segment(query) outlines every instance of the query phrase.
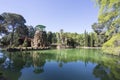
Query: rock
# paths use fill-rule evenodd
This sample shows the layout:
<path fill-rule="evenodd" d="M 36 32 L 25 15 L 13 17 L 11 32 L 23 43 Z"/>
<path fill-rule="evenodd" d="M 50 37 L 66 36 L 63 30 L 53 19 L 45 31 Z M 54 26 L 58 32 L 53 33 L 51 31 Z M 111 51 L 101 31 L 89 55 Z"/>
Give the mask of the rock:
<path fill-rule="evenodd" d="M 35 33 L 34 38 L 35 39 L 31 40 L 31 47 L 36 47 L 34 48 L 42 47 L 40 48 L 45 47 L 46 47 L 47 43 L 47 35 L 45 31 L 41 31 L 37 30 Z"/>

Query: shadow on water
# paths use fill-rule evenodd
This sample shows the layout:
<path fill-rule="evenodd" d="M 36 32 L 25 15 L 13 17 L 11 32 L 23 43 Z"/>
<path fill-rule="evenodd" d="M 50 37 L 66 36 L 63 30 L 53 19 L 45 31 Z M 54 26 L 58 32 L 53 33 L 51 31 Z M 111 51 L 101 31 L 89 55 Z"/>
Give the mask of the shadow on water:
<path fill-rule="evenodd" d="M 65 70 L 72 70 L 69 68 L 73 68 L 73 70 L 75 66 L 76 68 L 77 71 L 77 68 L 79 72 L 79 70 L 76 66 L 81 65 L 84 70 L 85 66 L 87 70 L 88 67 L 88 71 L 92 71 L 91 72 L 92 77 L 89 77 L 89 74 L 85 74 L 86 76 L 88 75 L 88 79 L 97 80 L 120 80 L 120 60 L 118 57 L 110 56 L 102 54 L 100 50 L 96 50 L 72 49 L 66 49 L 64 50 L 54 50 L 38 51 L 34 51 L 28 52 L 30 51 L 24 52 L 11 52 L 13 53 L 5 52 L 0 52 L 0 76 L 3 76 L 9 80 L 25 80 L 29 79 L 30 80 L 28 77 L 31 77 L 31 80 L 34 79 L 35 80 L 40 80 L 37 78 L 41 78 L 43 80 L 56 80 L 54 79 L 61 80 L 67 80 L 65 79 L 74 80 L 77 74 L 78 76 L 77 76 L 76 80 L 85 79 L 87 80 L 87 78 L 81 78 L 79 77 L 78 73 L 79 74 L 83 75 L 83 73 L 82 73 L 75 71 L 75 75 L 76 74 L 74 77 L 74 70 L 73 73 L 67 73 L 70 72 Z M 63 78 L 59 77 L 61 73 L 64 74 L 65 78 L 64 76 Z M 71 78 L 65 77 L 67 76 L 72 74 L 72 79 L 70 75 L 69 77 Z M 54 78 L 50 78 L 53 77 L 52 74 L 55 75 Z M 53 70 L 53 73 L 49 72 L 52 70 Z M 34 78 L 29 75 L 35 76 Z M 91 66 L 89 65 L 93 65 L 91 70 Z M 54 72 L 55 70 L 57 73 Z M 27 73 L 28 75 L 26 75 Z"/>

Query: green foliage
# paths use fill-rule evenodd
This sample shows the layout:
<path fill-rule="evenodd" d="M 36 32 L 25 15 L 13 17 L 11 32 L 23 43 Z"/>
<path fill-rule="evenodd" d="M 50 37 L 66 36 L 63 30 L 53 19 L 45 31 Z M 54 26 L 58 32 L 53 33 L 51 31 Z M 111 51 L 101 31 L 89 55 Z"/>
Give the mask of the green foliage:
<path fill-rule="evenodd" d="M 19 26 L 23 26 L 24 24 L 25 22 L 26 24 L 26 21 L 23 16 L 19 15 L 20 14 L 10 13 L 5 13 L 7 12 L 1 14 L 1 15 L 3 18 L 2 23 L 1 23 L 5 28 L 7 31 L 11 33 L 11 38 L 10 43 L 11 47 L 13 44 L 14 32 L 15 32 L 17 27 Z"/>
<path fill-rule="evenodd" d="M 23 44 L 23 47 L 27 47 L 28 46 L 28 42 L 26 37 Z"/>
<path fill-rule="evenodd" d="M 1 23 L 0 25 L 0 35 L 5 34 L 7 34 L 7 30 Z"/>
<path fill-rule="evenodd" d="M 114 53 L 114 54 L 118 53 L 118 50 L 115 50 L 119 47 L 115 48 L 113 43 L 115 43 L 113 42 L 117 40 L 117 38 L 115 36 L 119 37 L 118 36 L 117 32 L 118 34 L 120 31 L 120 23 L 119 25 L 120 21 L 120 0 L 95 0 L 99 7 L 99 10 L 98 23 L 94 23 L 92 26 L 93 30 L 98 34 L 98 40 L 99 38 L 98 42 L 101 44 L 105 42 L 106 42 L 103 46 L 103 50 L 108 53 Z M 109 48 L 110 50 L 110 51 L 108 50 Z M 115 35 L 116 33 L 117 35 Z"/>
<path fill-rule="evenodd" d="M 53 37 L 52 32 L 48 32 L 47 35 L 47 39 L 49 44 L 52 44 L 52 39 Z"/>
<path fill-rule="evenodd" d="M 57 37 L 56 33 L 52 33 L 52 43 L 57 43 Z"/>
<path fill-rule="evenodd" d="M 70 43 L 74 43 L 74 46 L 80 46 L 93 47 L 97 46 L 98 42 L 98 38 L 96 33 L 87 33 L 86 30 L 84 34 L 73 33 L 67 32 L 63 32 L 63 29 L 61 33 L 63 34 L 57 33 L 56 32 L 56 36 L 58 43 L 59 43 L 66 45 L 68 45 L 69 42 L 69 46 L 70 45 L 73 45 L 71 44 Z M 54 38 L 54 37 L 53 36 L 53 38 Z M 62 42 L 63 42 L 64 43 L 62 43 Z"/>
<path fill-rule="evenodd" d="M 13 43 L 14 47 L 18 47 L 19 45 L 19 40 L 18 42 L 19 36 L 19 34 L 15 33 L 14 36 Z"/>
<path fill-rule="evenodd" d="M 100 21 L 104 19 L 106 19 L 102 22 L 107 21 L 112 19 L 110 18 L 118 19 L 115 17 L 120 15 L 119 11 L 120 13 L 120 0 L 96 0 L 96 1 L 98 4 L 100 8 L 99 13 L 99 17 L 101 20 Z M 105 15 L 106 15 L 106 16 L 105 17 Z M 104 17 L 106 18 L 103 18 Z"/>
<path fill-rule="evenodd" d="M 20 37 L 28 36 L 29 32 L 27 26 L 25 25 L 21 26 L 18 26 L 16 29 L 15 34 L 18 34 L 19 38 Z"/>
<path fill-rule="evenodd" d="M 35 31 L 33 27 L 34 26 L 27 26 L 28 30 L 28 37 L 33 38 L 35 33 Z"/>
<path fill-rule="evenodd" d="M 46 26 L 42 25 L 37 25 L 35 28 L 35 30 L 45 31 Z"/>
<path fill-rule="evenodd" d="M 84 38 L 85 42 L 84 40 L 84 46 L 87 47 L 89 46 L 89 42 L 88 39 L 89 41 L 89 36 L 87 32 L 85 30 L 84 34 Z"/>
<path fill-rule="evenodd" d="M 99 10 L 99 14 L 98 19 L 99 23 L 104 24 L 109 30 L 109 26 L 110 27 L 114 25 L 114 27 L 117 27 L 119 25 L 120 26 L 119 24 L 120 20 L 120 0 L 96 0 L 96 1 L 98 4 L 100 9 Z"/>
<path fill-rule="evenodd" d="M 120 40 L 120 34 L 116 34 L 118 35 L 115 35 L 109 40 L 105 43 L 104 43 L 102 48 L 103 52 L 116 55 L 120 55 L 120 44 L 118 43 Z"/>
<path fill-rule="evenodd" d="M 94 33 L 91 33 L 90 36 L 90 46 L 93 47 L 95 46 L 95 42 Z"/>

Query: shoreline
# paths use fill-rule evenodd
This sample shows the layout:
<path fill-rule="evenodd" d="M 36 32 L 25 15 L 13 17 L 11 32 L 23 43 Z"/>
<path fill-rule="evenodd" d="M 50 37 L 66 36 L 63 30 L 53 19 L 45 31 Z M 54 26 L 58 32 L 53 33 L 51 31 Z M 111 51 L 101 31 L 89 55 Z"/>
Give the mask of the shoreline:
<path fill-rule="evenodd" d="M 41 50 L 49 50 L 51 48 L 47 47 L 43 48 L 37 47 L 39 48 L 29 47 L 16 47 L 12 48 L 4 48 L 2 49 L 1 47 L 1 51 L 16 52 L 17 51 L 28 51 Z"/>
<path fill-rule="evenodd" d="M 29 47 L 15 47 L 13 48 L 0 48 L 1 51 L 7 51 L 11 52 L 18 51 L 25 51 L 38 50 L 49 50 L 53 48 L 47 47 L 43 48 L 37 47 L 39 48 Z M 76 49 L 101 49 L 101 47 L 78 47 L 80 46 L 76 47 Z M 65 48 L 63 49 L 67 49 L 69 48 Z M 57 49 L 57 48 L 56 47 L 56 49 Z M 74 48 L 73 47 L 73 49 L 74 49 Z"/>
<path fill-rule="evenodd" d="M 101 49 L 103 47 L 79 47 L 77 48 L 88 49 Z"/>

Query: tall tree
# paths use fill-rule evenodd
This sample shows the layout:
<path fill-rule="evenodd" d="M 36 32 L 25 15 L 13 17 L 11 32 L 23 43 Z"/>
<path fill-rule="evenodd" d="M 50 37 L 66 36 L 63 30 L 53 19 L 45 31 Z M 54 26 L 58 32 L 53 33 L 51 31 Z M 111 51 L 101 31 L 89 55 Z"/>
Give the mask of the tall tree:
<path fill-rule="evenodd" d="M 84 36 L 84 46 L 87 47 L 88 47 L 88 34 L 85 29 Z"/>
<path fill-rule="evenodd" d="M 4 18 L 4 19 L 3 23 L 5 28 L 6 25 L 8 29 L 8 31 L 12 32 L 11 33 L 11 38 L 10 45 L 14 44 L 13 43 L 13 41 L 14 33 L 15 31 L 18 26 L 19 25 L 23 26 L 24 24 L 25 22 L 26 24 L 26 21 L 23 16 L 19 15 L 20 14 L 10 13 L 6 13 L 6 12 L 0 15 Z"/>
<path fill-rule="evenodd" d="M 63 45 L 65 42 L 64 30 L 62 29 L 60 29 L 60 41 Z"/>

